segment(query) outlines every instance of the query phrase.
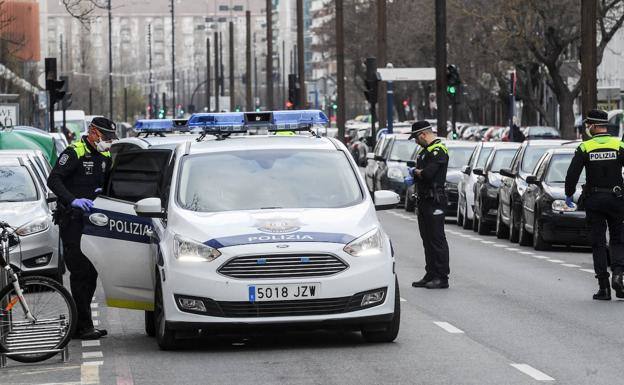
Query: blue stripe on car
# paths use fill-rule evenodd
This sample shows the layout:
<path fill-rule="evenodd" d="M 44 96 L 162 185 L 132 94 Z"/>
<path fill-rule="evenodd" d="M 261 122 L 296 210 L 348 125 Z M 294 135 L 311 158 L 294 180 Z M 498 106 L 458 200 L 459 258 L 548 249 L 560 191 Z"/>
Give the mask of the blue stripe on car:
<path fill-rule="evenodd" d="M 296 232 L 288 234 L 275 234 L 259 233 L 238 235 L 226 237 L 211 239 L 205 242 L 206 245 L 216 249 L 226 247 L 251 244 L 291 242 L 316 242 L 329 243 L 348 244 L 356 238 L 347 234 L 312 232 Z"/>

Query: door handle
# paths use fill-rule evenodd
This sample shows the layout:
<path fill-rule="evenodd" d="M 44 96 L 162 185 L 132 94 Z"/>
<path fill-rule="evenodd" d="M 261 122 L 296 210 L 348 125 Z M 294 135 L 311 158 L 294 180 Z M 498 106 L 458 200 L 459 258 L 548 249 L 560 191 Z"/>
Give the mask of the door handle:
<path fill-rule="evenodd" d="M 154 238 L 155 234 L 153 230 L 154 229 L 146 229 L 145 231 L 145 235 L 151 238 Z"/>

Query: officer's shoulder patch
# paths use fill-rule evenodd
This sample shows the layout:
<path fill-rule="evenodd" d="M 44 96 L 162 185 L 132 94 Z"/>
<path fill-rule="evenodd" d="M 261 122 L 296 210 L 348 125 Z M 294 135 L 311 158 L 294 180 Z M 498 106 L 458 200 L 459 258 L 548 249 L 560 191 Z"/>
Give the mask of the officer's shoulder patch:
<path fill-rule="evenodd" d="M 433 155 L 436 156 L 439 154 L 439 150 L 437 149 L 436 149 L 433 151 Z"/>
<path fill-rule="evenodd" d="M 62 155 L 59 159 L 59 163 L 61 166 L 65 165 L 68 159 L 69 159 L 69 155 L 65 153 L 66 154 L 62 154 Z"/>

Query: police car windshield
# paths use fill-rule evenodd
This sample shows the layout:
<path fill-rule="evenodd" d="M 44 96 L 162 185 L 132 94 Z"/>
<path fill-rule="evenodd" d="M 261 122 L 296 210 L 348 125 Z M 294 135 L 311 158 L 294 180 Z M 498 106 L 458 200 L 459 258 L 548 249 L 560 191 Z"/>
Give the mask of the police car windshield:
<path fill-rule="evenodd" d="M 474 149 L 470 147 L 448 147 L 449 155 L 449 161 L 448 168 L 457 169 L 462 167 L 467 164 L 470 157 Z"/>
<path fill-rule="evenodd" d="M 287 208 L 334 208 L 351 206 L 360 202 L 363 198 L 356 176 L 346 157 L 342 152 L 325 150 L 253 150 L 248 151 L 202 154 L 189 157 L 184 161 L 178 186 L 178 203 L 185 209 L 201 212 Z"/>
<path fill-rule="evenodd" d="M 565 180 L 568 168 L 571 162 L 573 155 L 571 154 L 555 154 L 553 156 L 548 169 L 546 177 L 546 183 L 557 184 L 561 183 L 565 183 Z M 586 179 L 585 178 L 585 169 L 583 169 L 579 179 L 579 184 L 584 184 Z"/>
<path fill-rule="evenodd" d="M 20 166 L 10 166 L 0 165 L 0 202 L 18 202 L 33 201 L 37 200 L 37 190 L 31 176 L 26 167 Z"/>

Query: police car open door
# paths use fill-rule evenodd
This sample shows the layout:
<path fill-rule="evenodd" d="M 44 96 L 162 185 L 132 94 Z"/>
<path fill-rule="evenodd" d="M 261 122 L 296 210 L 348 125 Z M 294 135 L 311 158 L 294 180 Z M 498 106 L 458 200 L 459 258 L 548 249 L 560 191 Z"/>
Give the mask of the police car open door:
<path fill-rule="evenodd" d="M 168 188 L 167 178 L 171 177 L 171 150 L 162 150 L 137 150 L 119 154 L 115 158 L 107 185 L 103 193 L 94 202 L 94 206 L 91 212 L 85 214 L 81 248 L 83 252 L 96 268 L 102 283 L 108 306 L 144 310 L 153 310 L 155 258 L 157 254 L 158 243 L 153 221 L 162 220 L 137 216 L 133 204 L 144 198 L 159 197 L 164 202 L 162 191 Z"/>

